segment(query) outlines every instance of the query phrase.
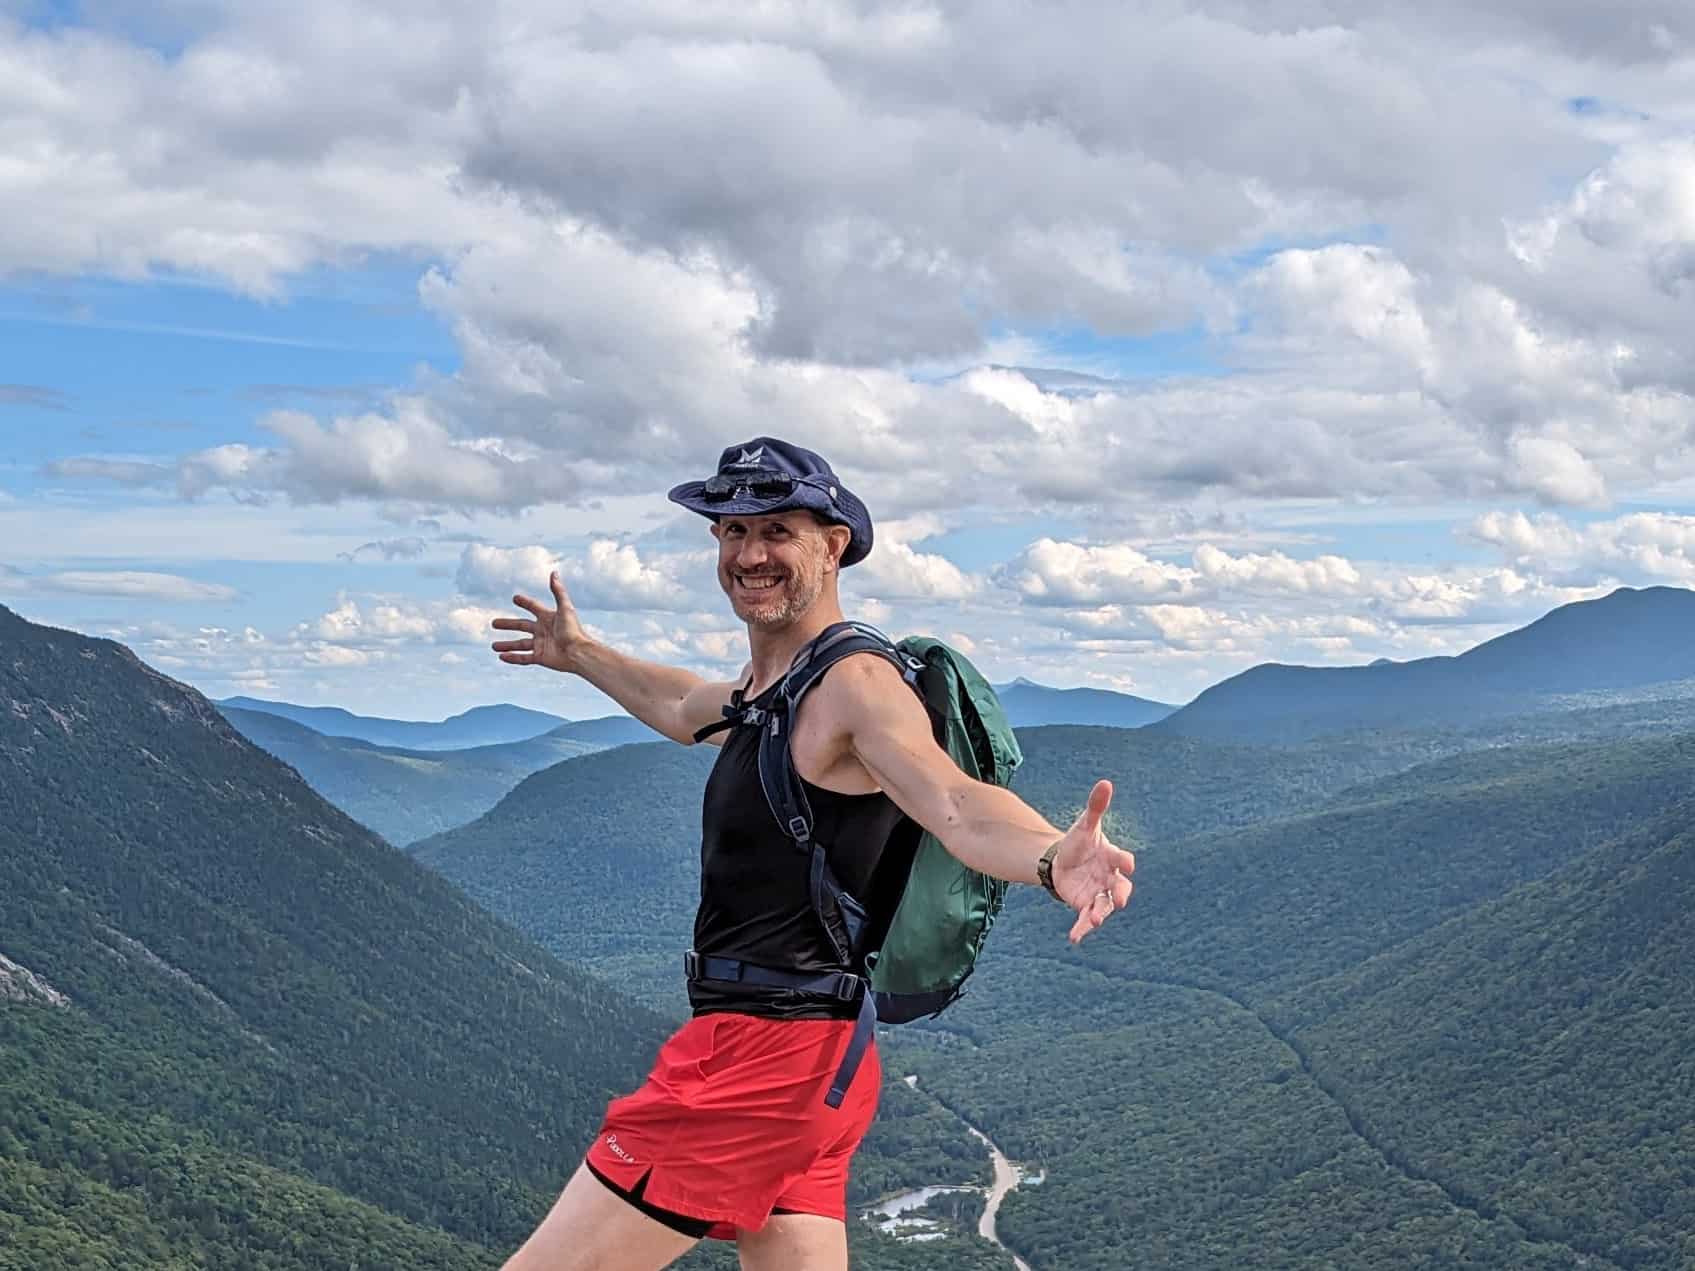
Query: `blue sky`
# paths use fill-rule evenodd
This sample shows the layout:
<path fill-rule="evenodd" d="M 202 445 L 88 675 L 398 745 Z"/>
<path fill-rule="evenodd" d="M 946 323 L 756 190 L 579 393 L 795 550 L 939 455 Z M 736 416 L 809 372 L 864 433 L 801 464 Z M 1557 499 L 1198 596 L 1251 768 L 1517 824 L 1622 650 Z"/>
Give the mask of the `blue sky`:
<path fill-rule="evenodd" d="M 1695 584 L 1695 426 L 1685 369 L 1692 299 L 1675 265 L 1695 252 L 1695 211 L 1680 192 L 1695 155 L 1695 105 L 1682 29 L 1638 48 L 1623 18 L 1445 6 L 1314 29 L 1295 0 L 1272 0 L 1253 20 L 1204 0 L 1139 11 L 1086 3 L 1060 31 L 1033 4 L 915 19 L 889 8 L 843 8 L 828 35 L 788 5 L 742 14 L 665 5 L 582 15 L 520 0 L 419 10 L 376 0 L 357 14 L 312 0 L 289 13 L 200 0 L 148 11 L 99 3 L 0 5 L 0 100 L 15 157 L 0 186 L 0 600 L 31 617 L 119 637 L 161 667 L 217 696 L 243 692 L 435 718 L 478 702 L 519 697 L 567 714 L 602 714 L 608 704 L 578 683 L 503 675 L 481 646 L 509 594 L 560 568 L 597 633 L 638 655 L 727 676 L 746 646 L 713 583 L 703 523 L 666 505 L 663 491 L 738 439 L 773 431 L 822 450 L 879 517 L 879 550 L 843 579 L 849 605 L 885 627 L 959 637 L 994 678 L 1109 687 L 1175 701 L 1262 660 L 1341 664 L 1458 651 L 1562 604 L 1624 585 Z"/>

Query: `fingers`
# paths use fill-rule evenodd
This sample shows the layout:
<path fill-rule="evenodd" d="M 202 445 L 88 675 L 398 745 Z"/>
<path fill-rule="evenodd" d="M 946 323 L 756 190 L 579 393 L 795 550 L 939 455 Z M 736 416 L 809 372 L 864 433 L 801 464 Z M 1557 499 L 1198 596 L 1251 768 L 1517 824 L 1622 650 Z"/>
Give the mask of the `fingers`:
<path fill-rule="evenodd" d="M 1085 808 L 1078 816 L 1076 824 L 1091 833 L 1098 832 L 1102 820 L 1111 802 L 1113 791 L 1112 782 L 1101 778 L 1092 788 Z"/>
<path fill-rule="evenodd" d="M 549 613 L 541 603 L 521 594 L 515 594 L 512 599 L 514 604 L 530 612 L 537 620 L 545 620 Z M 506 620 L 510 621 L 523 621 L 521 620 Z"/>
<path fill-rule="evenodd" d="M 525 639 L 521 640 L 499 641 L 493 643 L 491 647 L 497 653 L 520 651 L 525 652 L 532 652 L 534 647 L 534 639 Z"/>
<path fill-rule="evenodd" d="M 502 662 L 514 665 L 533 665 L 536 661 L 536 656 L 531 652 L 500 652 L 499 658 Z"/>
<path fill-rule="evenodd" d="M 536 625 L 532 620 L 507 617 L 494 619 L 491 624 L 494 629 L 522 631 L 534 635 Z"/>
<path fill-rule="evenodd" d="M 1108 917 L 1120 907 L 1116 886 L 1111 889 L 1103 889 L 1092 893 L 1086 906 L 1081 910 L 1068 935 L 1070 942 L 1076 944 L 1103 924 Z"/>
<path fill-rule="evenodd" d="M 550 574 L 549 585 L 556 602 L 557 608 L 563 610 L 571 607 L 563 586 L 560 574 L 556 570 Z"/>

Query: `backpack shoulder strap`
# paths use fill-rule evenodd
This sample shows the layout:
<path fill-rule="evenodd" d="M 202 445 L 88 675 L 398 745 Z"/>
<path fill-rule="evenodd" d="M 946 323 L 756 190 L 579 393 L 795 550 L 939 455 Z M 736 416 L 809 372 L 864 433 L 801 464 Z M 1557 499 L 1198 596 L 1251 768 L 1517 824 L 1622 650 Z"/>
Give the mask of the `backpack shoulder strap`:
<path fill-rule="evenodd" d="M 790 744 L 791 726 L 803 698 L 830 668 L 845 657 L 864 652 L 876 653 L 891 662 L 915 691 L 923 662 L 900 651 L 888 637 L 867 623 L 845 622 L 831 625 L 798 653 L 781 684 L 764 723 L 759 752 L 759 771 L 766 798 L 785 833 L 803 847 L 810 843 L 814 825 L 810 805 L 793 765 Z"/>

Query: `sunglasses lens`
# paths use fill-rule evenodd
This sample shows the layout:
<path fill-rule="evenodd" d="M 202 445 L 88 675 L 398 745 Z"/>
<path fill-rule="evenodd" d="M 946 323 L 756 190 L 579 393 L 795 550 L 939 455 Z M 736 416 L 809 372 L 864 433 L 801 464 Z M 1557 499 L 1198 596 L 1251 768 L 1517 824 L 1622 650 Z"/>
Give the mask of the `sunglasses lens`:
<path fill-rule="evenodd" d="M 729 499 L 739 491 L 745 491 L 756 497 L 769 497 L 775 495 L 785 495 L 794 489 L 795 479 L 786 473 L 715 474 L 704 482 L 703 494 L 708 500 L 719 501 Z"/>

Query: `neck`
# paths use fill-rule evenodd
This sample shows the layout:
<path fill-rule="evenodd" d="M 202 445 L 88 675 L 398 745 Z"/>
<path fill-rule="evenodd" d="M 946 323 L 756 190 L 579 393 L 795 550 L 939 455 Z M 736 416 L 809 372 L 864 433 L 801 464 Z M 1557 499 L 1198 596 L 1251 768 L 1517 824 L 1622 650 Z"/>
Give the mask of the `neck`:
<path fill-rule="evenodd" d="M 786 626 L 774 629 L 749 626 L 751 677 L 756 692 L 763 690 L 785 675 L 799 651 L 829 626 L 844 620 L 840 604 L 832 598 L 821 597 L 805 614 Z"/>

